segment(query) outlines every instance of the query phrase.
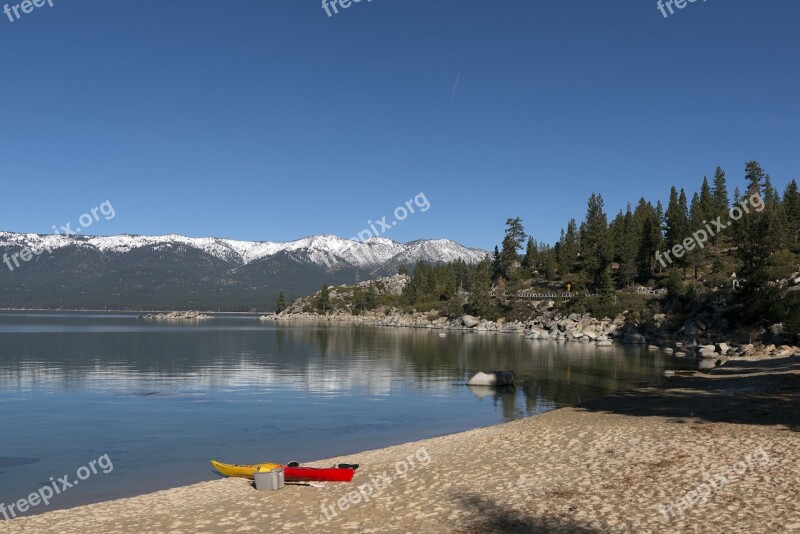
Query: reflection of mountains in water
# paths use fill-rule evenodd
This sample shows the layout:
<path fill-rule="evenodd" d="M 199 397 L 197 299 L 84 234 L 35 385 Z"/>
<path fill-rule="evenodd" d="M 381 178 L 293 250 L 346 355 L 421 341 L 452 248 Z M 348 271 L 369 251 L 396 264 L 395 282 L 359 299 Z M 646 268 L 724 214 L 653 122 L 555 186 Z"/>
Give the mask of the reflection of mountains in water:
<path fill-rule="evenodd" d="M 410 388 L 448 395 L 477 371 L 496 369 L 513 369 L 521 383 L 520 390 L 532 407 L 542 398 L 564 406 L 617 390 L 658 381 L 665 357 L 634 347 L 597 347 L 590 344 L 529 341 L 518 336 L 453 332 L 445 338 L 428 329 L 376 328 L 357 326 L 300 325 L 256 326 L 242 320 L 247 329 L 232 323 L 231 328 L 192 331 L 164 328 L 146 332 L 78 333 L 44 336 L 35 333 L 7 335 L 3 344 L 3 353 L 31 355 L 23 357 L 0 356 L 0 387 L 26 389 L 38 388 L 63 389 L 80 387 L 90 391 L 111 392 L 142 396 L 186 393 L 212 389 L 252 387 L 304 391 L 319 394 L 356 390 L 370 395 L 383 395 Z"/>

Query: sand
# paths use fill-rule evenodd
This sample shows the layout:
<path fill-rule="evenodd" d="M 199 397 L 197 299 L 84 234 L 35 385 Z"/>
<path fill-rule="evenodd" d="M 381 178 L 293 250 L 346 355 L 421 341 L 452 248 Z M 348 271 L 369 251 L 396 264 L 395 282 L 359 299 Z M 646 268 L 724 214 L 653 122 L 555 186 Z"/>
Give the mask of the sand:
<path fill-rule="evenodd" d="M 61 533 L 370 532 L 454 532 L 458 533 L 509 532 L 690 532 L 749 533 L 800 532 L 800 466 L 800 356 L 765 362 L 731 362 L 706 376 L 677 377 L 664 388 L 642 390 L 611 396 L 507 424 L 317 462 L 321 467 L 343 462 L 362 464 L 352 484 L 289 485 L 277 492 L 257 492 L 249 480 L 223 479 L 120 500 L 52 512 L 0 523 L 0 532 L 19 533 L 57 532 Z"/>

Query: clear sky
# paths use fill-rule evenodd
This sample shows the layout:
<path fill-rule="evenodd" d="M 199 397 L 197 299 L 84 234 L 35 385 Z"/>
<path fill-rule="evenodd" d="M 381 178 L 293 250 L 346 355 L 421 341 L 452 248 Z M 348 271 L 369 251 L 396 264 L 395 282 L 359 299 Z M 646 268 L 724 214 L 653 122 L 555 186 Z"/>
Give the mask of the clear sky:
<path fill-rule="evenodd" d="M 741 184 L 745 160 L 759 160 L 779 188 L 800 175 L 800 51 L 797 37 L 800 3 L 795 0 L 698 0 L 665 19 L 653 0 L 458 0 L 364 0 L 328 18 L 319 0 L 124 0 L 53 0 L 12 22 L 0 12 L 0 178 L 2 182 L 0 230 L 48 233 L 108 199 L 117 217 L 95 223 L 90 233 L 183 234 L 253 240 L 288 240 L 324 232 L 349 237 L 365 227 L 423 191 L 430 205 L 383 234 L 391 239 L 448 238 L 488 249 L 500 241 L 506 217 L 521 215 L 530 234 L 551 243 L 570 217 L 582 219 L 590 192 L 602 193 L 610 215 L 641 197 L 666 200 L 671 184 L 693 190 L 719 164 L 727 170 L 730 186 Z"/>

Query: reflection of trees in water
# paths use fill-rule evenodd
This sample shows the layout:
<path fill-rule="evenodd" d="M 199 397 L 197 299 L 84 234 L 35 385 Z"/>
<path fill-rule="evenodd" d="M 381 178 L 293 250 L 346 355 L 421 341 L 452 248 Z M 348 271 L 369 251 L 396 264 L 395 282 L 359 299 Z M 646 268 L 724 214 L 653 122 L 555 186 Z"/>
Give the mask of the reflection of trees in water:
<path fill-rule="evenodd" d="M 520 386 L 515 393 L 494 391 L 493 402 L 500 406 L 507 419 L 539 413 L 555 406 L 571 405 L 616 391 L 659 380 L 659 371 L 663 366 L 663 358 L 638 348 L 598 347 L 592 344 L 529 341 L 516 336 L 452 332 L 442 339 L 437 332 L 426 329 L 402 329 L 348 326 L 329 330 L 332 342 L 328 348 L 334 358 L 344 358 L 354 354 L 389 363 L 394 371 L 412 372 L 418 383 L 425 384 L 444 379 L 464 382 L 477 371 L 515 370 Z M 297 330 L 293 335 L 302 337 L 304 332 Z"/>
<path fill-rule="evenodd" d="M 383 391 L 401 382 L 426 390 L 459 388 L 477 371 L 514 370 L 520 386 L 514 393 L 494 392 L 493 401 L 508 419 L 538 413 L 555 405 L 569 405 L 656 379 L 663 364 L 659 357 L 638 348 L 597 347 L 592 344 L 529 341 L 518 336 L 452 332 L 443 337 L 428 329 L 384 328 L 352 325 L 332 326 L 325 324 L 260 324 L 248 319 L 214 320 L 206 327 L 162 325 L 137 331 L 0 334 L 0 384 L 13 381 L 23 373 L 32 373 L 44 365 L 64 383 L 80 380 L 91 369 L 106 369 L 128 374 L 132 380 L 156 376 L 181 378 L 201 374 L 209 379 L 204 383 L 224 385 L 234 370 L 262 370 L 278 375 L 302 376 L 308 382 L 336 375 L 341 387 L 372 384 Z M 138 324 L 124 318 L 115 320 L 121 325 Z"/>

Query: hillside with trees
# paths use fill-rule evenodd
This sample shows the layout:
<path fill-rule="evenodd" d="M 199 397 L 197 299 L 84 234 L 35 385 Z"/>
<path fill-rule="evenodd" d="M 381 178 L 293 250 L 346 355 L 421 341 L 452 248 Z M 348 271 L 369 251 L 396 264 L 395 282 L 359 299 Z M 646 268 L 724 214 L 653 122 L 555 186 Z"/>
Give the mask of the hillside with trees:
<path fill-rule="evenodd" d="M 742 339 L 759 339 L 764 333 L 796 339 L 800 329 L 800 194 L 795 179 L 780 193 L 757 161 L 745 164 L 745 185 L 729 193 L 725 171 L 718 167 L 711 180 L 704 177 L 697 191 L 671 188 L 667 206 L 642 198 L 610 218 L 600 194 L 591 194 L 583 221 L 568 220 L 557 243 L 547 244 L 526 233 L 521 217 L 508 218 L 504 238 L 487 260 L 474 264 L 459 262 L 435 265 L 423 263 L 401 268 L 401 274 L 412 273 L 401 292 L 386 291 L 364 282 L 350 293 L 339 290 L 338 300 L 330 300 L 328 288 L 302 303 L 306 311 L 326 312 L 344 309 L 354 314 L 383 307 L 422 312 L 434 311 L 450 318 L 468 314 L 488 319 L 524 320 L 536 314 L 537 303 L 521 298 L 527 294 L 571 294 L 560 306 L 565 311 L 612 317 L 624 311 L 643 321 L 659 314 L 667 314 L 675 326 L 696 315 L 711 317 L 715 327 Z"/>

